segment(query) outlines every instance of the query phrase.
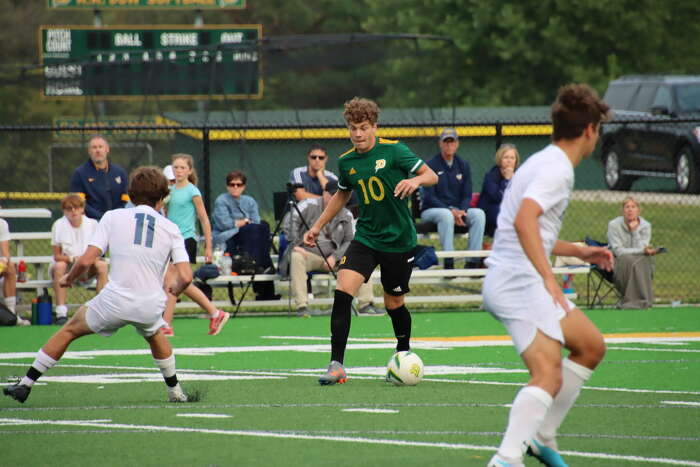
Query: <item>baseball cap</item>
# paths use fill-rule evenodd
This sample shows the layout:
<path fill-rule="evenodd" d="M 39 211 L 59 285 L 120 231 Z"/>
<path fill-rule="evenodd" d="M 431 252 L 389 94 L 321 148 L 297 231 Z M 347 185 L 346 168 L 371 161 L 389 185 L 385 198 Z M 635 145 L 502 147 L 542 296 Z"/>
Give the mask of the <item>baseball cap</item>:
<path fill-rule="evenodd" d="M 445 128 L 441 133 L 439 139 L 440 143 L 447 139 L 451 138 L 455 140 L 458 140 L 458 136 L 456 130 L 453 128 Z"/>
<path fill-rule="evenodd" d="M 336 180 L 330 179 L 327 183 L 325 187 L 325 191 L 326 191 L 332 195 L 336 193 L 338 190 L 338 184 Z"/>
<path fill-rule="evenodd" d="M 164 167 L 163 172 L 163 173 L 168 180 L 171 181 L 175 180 L 176 178 L 173 171 L 172 166 L 173 165 L 168 165 Z"/>

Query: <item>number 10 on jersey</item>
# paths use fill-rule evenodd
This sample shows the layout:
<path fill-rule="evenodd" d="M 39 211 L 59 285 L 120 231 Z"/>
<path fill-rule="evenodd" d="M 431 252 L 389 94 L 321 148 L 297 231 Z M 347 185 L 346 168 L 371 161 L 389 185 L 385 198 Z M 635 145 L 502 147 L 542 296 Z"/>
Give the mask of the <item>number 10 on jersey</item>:
<path fill-rule="evenodd" d="M 362 191 L 364 204 L 369 204 L 370 202 L 369 197 L 376 201 L 382 201 L 385 196 L 384 186 L 379 178 L 375 176 L 370 176 L 365 184 L 365 180 L 359 179 L 357 181 Z"/>

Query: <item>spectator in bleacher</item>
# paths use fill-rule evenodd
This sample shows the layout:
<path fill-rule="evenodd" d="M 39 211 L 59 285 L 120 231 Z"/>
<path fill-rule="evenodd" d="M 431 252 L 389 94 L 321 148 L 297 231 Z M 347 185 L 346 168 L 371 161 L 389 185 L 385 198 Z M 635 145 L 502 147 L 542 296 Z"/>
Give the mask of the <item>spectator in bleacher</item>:
<path fill-rule="evenodd" d="M 86 201 L 85 212 L 88 217 L 99 220 L 106 211 L 124 207 L 128 200 L 127 187 L 127 175 L 124 169 L 108 160 L 109 144 L 102 135 L 94 135 L 89 139 L 88 146 L 89 159 L 75 170 L 70 181 L 70 191 L 79 194 Z"/>
<path fill-rule="evenodd" d="M 237 170 L 229 173 L 226 177 L 227 193 L 220 194 L 215 200 L 213 217 L 213 228 L 214 246 L 224 245 L 226 251 L 230 253 L 232 257 L 239 251 L 245 251 L 255 259 L 259 272 L 265 273 L 275 272 L 270 255 L 271 242 L 269 224 L 260 218 L 258 205 L 254 198 L 243 194 L 246 188 L 247 178 L 243 172 Z M 274 300 L 280 297 L 274 293 L 274 283 L 269 281 L 257 281 L 252 284 L 258 300 Z"/>
<path fill-rule="evenodd" d="M 484 176 L 482 187 L 477 206 L 485 212 L 486 219 L 485 234 L 493 238 L 497 225 L 497 218 L 500 211 L 500 206 L 504 192 L 510 182 L 519 163 L 519 154 L 516 147 L 511 144 L 502 144 L 495 153 L 495 166 L 488 171 Z"/>
<path fill-rule="evenodd" d="M 609 222 L 607 234 L 609 247 L 615 256 L 614 275 L 615 286 L 620 292 L 622 296 L 619 308 L 647 309 L 653 305 L 654 297 L 652 283 L 654 268 L 653 258 L 660 250 L 651 246 L 652 225 L 640 215 L 641 209 L 638 201 L 632 197 L 627 197 L 622 201 L 623 215 L 616 218 Z"/>
<path fill-rule="evenodd" d="M 291 280 L 291 290 L 296 306 L 297 316 L 302 317 L 319 313 L 308 310 L 307 272 L 314 271 L 328 272 L 336 267 L 354 237 L 353 216 L 347 208 L 342 208 L 338 214 L 321 230 L 315 246 L 308 246 L 303 241 L 303 237 L 308 228 L 316 222 L 333 196 L 338 190 L 338 183 L 334 180 L 329 180 L 325 187 L 321 198 L 309 200 L 299 204 L 302 220 L 296 210 L 292 211 L 289 235 L 289 243 L 280 270 L 284 268 L 287 261 L 289 262 L 289 272 Z M 373 306 L 372 286 L 370 281 L 362 285 L 358 292 L 359 314 L 385 314 Z"/>
<path fill-rule="evenodd" d="M 423 188 L 423 197 L 421 205 L 421 220 L 436 223 L 442 249 L 446 251 L 454 251 L 454 226 L 465 226 L 469 227 L 468 250 L 482 250 L 485 221 L 485 215 L 482 209 L 476 208 L 470 208 L 472 193 L 471 173 L 469 163 L 458 155 L 459 141 L 457 133 L 453 128 L 447 128 L 442 131 L 438 144 L 441 152 L 434 156 L 427 164 L 439 177 L 438 185 Z M 481 263 L 480 258 L 467 259 L 466 267 L 478 267 Z M 452 258 L 445 258 L 445 268 L 453 268 Z"/>
<path fill-rule="evenodd" d="M 51 242 L 53 253 L 53 260 L 50 268 L 56 299 L 56 324 L 63 325 L 67 322 L 66 288 L 60 286 L 59 281 L 62 276 L 68 272 L 75 260 L 85 252 L 89 242 L 98 224 L 96 220 L 89 218 L 85 215 L 85 201 L 77 194 L 70 194 L 62 199 L 61 206 L 64 216 L 55 221 L 52 227 Z M 96 276 L 96 289 L 98 294 L 108 281 L 108 265 L 101 257 L 96 259 L 84 275 L 79 279 L 84 283 Z"/>
<path fill-rule="evenodd" d="M 318 143 L 314 143 L 309 149 L 307 155 L 307 165 L 295 168 L 291 171 L 289 182 L 294 185 L 303 185 L 303 187 L 298 188 L 294 191 L 294 195 L 297 201 L 301 201 L 308 198 L 320 198 L 329 180 L 333 180 L 337 181 L 337 176 L 332 172 L 326 169 L 328 158 L 326 149 Z"/>
<path fill-rule="evenodd" d="M 16 272 L 16 268 L 14 264 L 11 260 L 10 241 L 10 232 L 8 223 L 4 219 L 0 219 L 0 277 L 3 281 L 3 297 L 5 306 L 13 313 L 17 316 L 17 326 L 25 326 L 30 324 L 29 320 L 22 319 L 16 312 L 16 285 L 17 279 Z"/>
<path fill-rule="evenodd" d="M 205 239 L 204 260 L 209 264 L 212 260 L 212 234 L 211 225 L 199 190 L 196 186 L 197 176 L 192 155 L 179 153 L 172 156 L 172 165 L 167 166 L 163 171 L 166 178 L 173 176 L 175 180 L 174 185 L 169 182 L 170 193 L 164 201 L 164 206 L 167 213 L 167 218 L 177 225 L 183 237 L 190 264 L 196 264 L 197 250 L 197 230 L 196 223 L 198 218 Z M 204 293 L 196 285 L 190 284 L 184 291 L 185 295 L 189 297 L 208 313 L 210 318 L 209 335 L 217 335 L 229 318 L 229 314 L 216 308 Z M 174 336 L 172 324 L 177 297 L 168 292 L 165 311 L 163 316 L 168 325 L 161 329 L 166 336 Z M 174 265 L 169 264 L 167 274 L 174 277 L 177 273 Z"/>

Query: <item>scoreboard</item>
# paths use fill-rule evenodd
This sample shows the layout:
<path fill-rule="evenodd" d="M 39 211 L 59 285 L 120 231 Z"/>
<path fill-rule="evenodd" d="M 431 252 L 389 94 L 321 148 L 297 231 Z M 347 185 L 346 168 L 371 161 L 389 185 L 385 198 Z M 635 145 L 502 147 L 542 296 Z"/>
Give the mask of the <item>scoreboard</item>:
<path fill-rule="evenodd" d="M 227 26 L 211 25 L 198 27 L 178 26 L 121 26 L 99 27 L 77 26 L 41 26 L 39 30 L 40 61 L 43 65 L 44 84 L 43 95 L 49 98 L 95 96 L 106 99 L 126 99 L 147 95 L 176 99 L 224 98 L 231 99 L 262 98 L 261 64 L 257 44 L 262 35 L 262 25 L 237 25 Z"/>

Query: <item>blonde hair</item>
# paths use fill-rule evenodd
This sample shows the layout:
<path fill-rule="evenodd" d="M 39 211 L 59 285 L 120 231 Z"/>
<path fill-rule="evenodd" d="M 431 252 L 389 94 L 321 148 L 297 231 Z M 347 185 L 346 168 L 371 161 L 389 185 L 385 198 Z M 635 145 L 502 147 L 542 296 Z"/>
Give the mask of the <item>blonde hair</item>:
<path fill-rule="evenodd" d="M 182 153 L 176 153 L 171 156 L 171 162 L 174 163 L 177 159 L 181 159 L 185 161 L 188 165 L 188 166 L 191 171 L 188 177 L 188 181 L 194 185 L 198 185 L 197 184 L 198 179 L 196 170 L 194 166 L 194 161 L 192 156 L 188 154 Z"/>
<path fill-rule="evenodd" d="M 635 204 L 637 208 L 641 210 L 641 206 L 638 200 L 632 196 L 627 196 L 627 197 L 623 199 L 622 204 L 623 210 L 624 208 L 624 206 L 629 202 L 631 202 Z"/>
<path fill-rule="evenodd" d="M 514 150 L 516 159 L 515 168 L 517 168 L 519 164 L 520 160 L 519 153 L 515 145 L 506 143 L 500 145 L 495 154 L 495 161 L 496 165 L 500 167 L 501 161 L 505 153 L 509 150 Z"/>

